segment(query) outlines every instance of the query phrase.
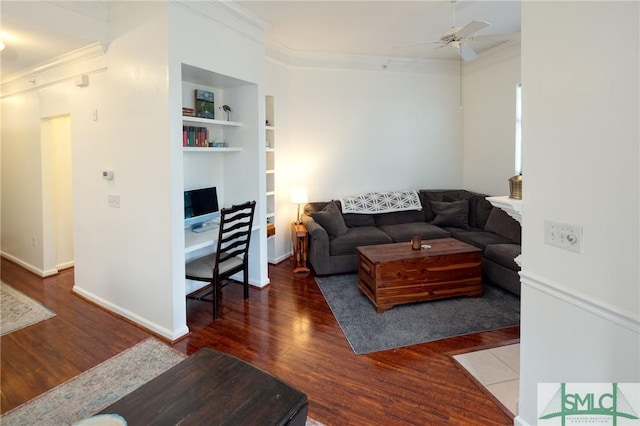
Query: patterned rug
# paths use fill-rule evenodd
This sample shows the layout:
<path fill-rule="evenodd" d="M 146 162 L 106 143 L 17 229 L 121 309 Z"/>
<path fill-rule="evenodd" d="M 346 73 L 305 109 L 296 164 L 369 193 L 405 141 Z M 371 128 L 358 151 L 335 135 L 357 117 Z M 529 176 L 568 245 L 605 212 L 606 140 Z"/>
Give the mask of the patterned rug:
<path fill-rule="evenodd" d="M 92 416 L 185 359 L 188 356 L 153 338 L 149 338 L 144 341 L 41 395 L 0 416 L 0 425 L 5 426 L 33 426 L 53 426 L 70 425 Z M 306 426 L 324 426 L 324 424 L 307 417 Z"/>
<path fill-rule="evenodd" d="M 70 425 L 98 412 L 185 359 L 185 355 L 154 338 L 149 338 L 85 372 L 41 395 L 0 416 L 0 422 L 3 426 L 24 425 Z"/>
<path fill-rule="evenodd" d="M 27 296 L 4 282 L 0 282 L 0 298 L 1 302 L 0 307 L 0 331 L 2 336 L 52 317 L 57 314 L 35 300 Z"/>

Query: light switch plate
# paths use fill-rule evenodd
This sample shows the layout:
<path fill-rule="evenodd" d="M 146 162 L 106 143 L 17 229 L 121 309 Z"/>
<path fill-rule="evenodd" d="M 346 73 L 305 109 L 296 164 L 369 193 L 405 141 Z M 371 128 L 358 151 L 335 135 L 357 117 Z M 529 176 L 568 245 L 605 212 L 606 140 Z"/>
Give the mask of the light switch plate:
<path fill-rule="evenodd" d="M 581 253 L 582 235 L 582 228 L 578 225 L 572 225 L 546 220 L 545 223 L 545 243 L 554 246 L 578 253 Z"/>
<path fill-rule="evenodd" d="M 120 208 L 120 197 L 119 195 L 115 195 L 109 194 L 108 197 L 108 206 L 111 207 L 116 208 Z"/>

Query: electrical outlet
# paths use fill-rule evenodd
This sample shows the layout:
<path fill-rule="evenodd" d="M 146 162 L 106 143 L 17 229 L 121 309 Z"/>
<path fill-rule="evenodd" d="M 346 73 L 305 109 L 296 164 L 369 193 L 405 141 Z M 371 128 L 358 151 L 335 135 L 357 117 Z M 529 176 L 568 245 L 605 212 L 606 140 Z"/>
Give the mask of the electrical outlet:
<path fill-rule="evenodd" d="M 545 220 L 545 243 L 561 248 L 578 253 L 581 253 L 582 229 L 579 225 L 571 225 Z"/>
<path fill-rule="evenodd" d="M 111 207 L 116 208 L 120 208 L 120 197 L 119 195 L 115 195 L 109 194 L 108 197 L 108 206 Z"/>
<path fill-rule="evenodd" d="M 37 247 L 37 238 L 36 236 L 32 236 L 32 243 L 33 247 Z"/>

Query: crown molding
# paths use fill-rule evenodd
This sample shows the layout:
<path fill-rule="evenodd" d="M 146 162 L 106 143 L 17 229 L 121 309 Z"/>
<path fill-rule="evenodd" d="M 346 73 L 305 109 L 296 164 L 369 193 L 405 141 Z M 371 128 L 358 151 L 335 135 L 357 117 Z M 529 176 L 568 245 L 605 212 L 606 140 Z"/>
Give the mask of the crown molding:
<path fill-rule="evenodd" d="M 170 0 L 169 2 L 174 5 L 182 8 L 194 14 L 204 17 L 222 25 L 240 35 L 253 41 L 260 43 L 264 43 L 264 33 L 270 24 L 253 14 L 236 2 L 223 0 L 208 0 L 196 1 Z"/>
<path fill-rule="evenodd" d="M 267 59 L 286 67 L 301 69 L 323 69 L 391 72 L 423 73 L 430 74 L 448 74 L 457 70 L 458 64 L 457 60 L 442 59 L 420 60 L 409 58 L 386 56 L 378 56 L 300 51 L 290 49 L 267 38 L 265 45 Z"/>
<path fill-rule="evenodd" d="M 105 46 L 101 41 L 87 46 L 13 74 L 0 81 L 0 99 L 9 96 L 24 92 L 49 86 L 65 80 L 69 80 L 84 74 L 92 74 L 105 71 L 107 68 L 106 63 Z"/>
<path fill-rule="evenodd" d="M 107 45 L 102 42 L 96 42 L 86 46 L 67 53 L 47 61 L 37 64 L 33 66 L 12 74 L 3 79 L 0 83 L 0 88 L 4 87 L 22 80 L 34 79 L 40 75 L 54 70 L 63 67 L 104 55 L 107 49 Z"/>

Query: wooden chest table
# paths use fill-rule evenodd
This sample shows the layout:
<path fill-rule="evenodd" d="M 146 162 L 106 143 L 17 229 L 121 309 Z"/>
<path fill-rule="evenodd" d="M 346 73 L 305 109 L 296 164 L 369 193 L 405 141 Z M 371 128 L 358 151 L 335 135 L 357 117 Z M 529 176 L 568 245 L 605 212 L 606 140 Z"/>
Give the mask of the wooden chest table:
<path fill-rule="evenodd" d="M 358 289 L 369 298 L 379 313 L 396 305 L 463 295 L 476 297 L 482 295 L 481 268 L 481 258 L 482 250 L 452 238 L 421 241 L 423 245 L 428 245 L 432 247 L 413 250 L 410 242 L 364 246 L 358 247 Z"/>
<path fill-rule="evenodd" d="M 265 372 L 235 357 L 205 348 L 175 366 L 103 410 L 101 414 L 118 414 L 124 418 L 130 426 L 143 425 L 293 425 L 305 425 L 307 416 L 308 404 L 305 394 L 289 386 Z"/>

